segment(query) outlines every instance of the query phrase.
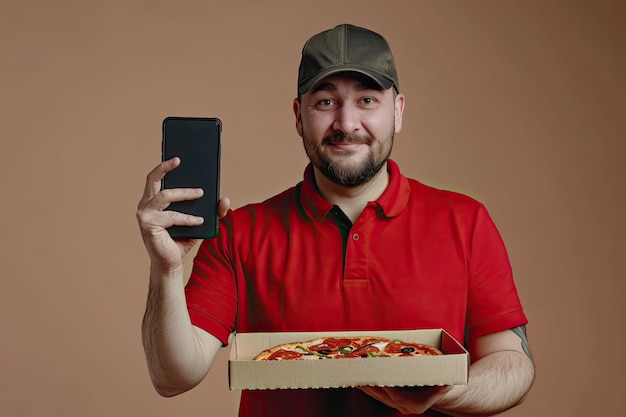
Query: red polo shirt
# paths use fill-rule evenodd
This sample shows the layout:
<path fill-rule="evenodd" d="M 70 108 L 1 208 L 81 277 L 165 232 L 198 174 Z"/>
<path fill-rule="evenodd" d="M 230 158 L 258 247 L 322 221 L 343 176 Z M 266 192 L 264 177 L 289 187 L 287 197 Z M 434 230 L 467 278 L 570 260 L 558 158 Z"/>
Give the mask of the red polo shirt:
<path fill-rule="evenodd" d="M 443 328 L 461 341 L 527 323 L 517 295 L 507 254 L 500 235 L 482 204 L 464 195 L 432 188 L 403 176 L 394 161 L 388 160 L 390 183 L 378 200 L 369 203 L 349 231 L 345 243 L 335 217 L 342 214 L 317 191 L 311 166 L 306 169 L 302 183 L 262 203 L 249 205 L 231 212 L 221 221 L 218 238 L 202 242 L 186 292 L 189 312 L 193 323 L 217 337 L 225 344 L 233 331 L 242 332 L 376 330 Z M 356 390 L 281 390 L 243 392 L 240 415 L 271 416 L 290 415 L 393 416 L 395 412 Z M 337 414 L 328 410 L 339 410 L 348 403 L 346 410 Z"/>

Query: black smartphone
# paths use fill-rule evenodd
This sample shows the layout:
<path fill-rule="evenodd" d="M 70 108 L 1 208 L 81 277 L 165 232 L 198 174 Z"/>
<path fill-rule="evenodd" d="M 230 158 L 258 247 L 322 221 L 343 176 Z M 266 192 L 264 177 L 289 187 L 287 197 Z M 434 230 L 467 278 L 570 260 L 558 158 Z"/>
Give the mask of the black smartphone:
<path fill-rule="evenodd" d="M 185 117 L 168 117 L 163 120 L 162 129 L 162 161 L 177 157 L 181 158 L 181 162 L 179 166 L 165 175 L 162 181 L 162 189 L 179 188 L 202 188 L 204 192 L 202 197 L 196 200 L 191 200 L 172 203 L 166 210 L 171 210 L 203 217 L 204 221 L 202 225 L 196 226 L 173 226 L 167 229 L 172 238 L 184 238 L 207 239 L 216 237 L 218 229 L 218 211 L 220 172 L 221 140 L 222 122 L 217 118 Z"/>

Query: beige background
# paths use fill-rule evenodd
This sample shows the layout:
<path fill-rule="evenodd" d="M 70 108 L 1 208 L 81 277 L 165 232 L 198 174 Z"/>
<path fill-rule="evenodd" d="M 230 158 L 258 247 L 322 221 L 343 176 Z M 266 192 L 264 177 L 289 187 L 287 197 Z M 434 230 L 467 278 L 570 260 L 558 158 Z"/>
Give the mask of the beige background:
<path fill-rule="evenodd" d="M 134 217 L 146 174 L 160 159 L 160 122 L 167 115 L 219 116 L 224 122 L 222 190 L 237 206 L 273 195 L 300 180 L 306 160 L 294 124 L 291 107 L 301 44 L 312 34 L 346 21 L 383 32 L 393 47 L 399 68 L 401 89 L 407 97 L 403 132 L 397 136 L 394 156 L 406 174 L 433 185 L 464 192 L 486 203 L 506 242 L 530 323 L 529 332 L 538 370 L 536 384 L 526 403 L 507 416 L 619 416 L 626 407 L 624 343 L 626 242 L 625 147 L 626 131 L 626 9 L 624 1 L 302 1 L 233 2 L 140 0 L 83 1 L 3 0 L 0 5 L 0 164 L 2 208 L 0 218 L 0 416 L 233 416 L 238 395 L 228 391 L 224 348 L 209 377 L 195 390 L 173 399 L 162 399 L 153 391 L 147 375 L 139 331 L 146 295 L 148 262 Z"/>

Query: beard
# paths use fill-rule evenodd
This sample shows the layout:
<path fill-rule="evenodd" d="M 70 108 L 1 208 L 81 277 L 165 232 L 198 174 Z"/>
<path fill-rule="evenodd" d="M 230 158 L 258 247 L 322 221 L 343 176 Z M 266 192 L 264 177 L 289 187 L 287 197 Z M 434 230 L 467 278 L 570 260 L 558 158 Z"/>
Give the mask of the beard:
<path fill-rule="evenodd" d="M 364 184 L 370 181 L 382 168 L 385 164 L 391 153 L 394 135 L 392 131 L 384 141 L 377 142 L 368 135 L 356 135 L 352 134 L 348 135 L 340 134 L 331 135 L 323 139 L 321 145 L 316 145 L 309 141 L 303 136 L 303 142 L 307 156 L 313 165 L 327 178 L 332 182 L 343 187 L 353 188 Z M 327 152 L 323 151 L 323 146 L 331 143 L 362 143 L 370 146 L 370 151 L 365 159 L 359 161 L 349 162 L 344 161 L 336 162 L 331 159 Z M 376 145 L 372 149 L 372 144 Z"/>

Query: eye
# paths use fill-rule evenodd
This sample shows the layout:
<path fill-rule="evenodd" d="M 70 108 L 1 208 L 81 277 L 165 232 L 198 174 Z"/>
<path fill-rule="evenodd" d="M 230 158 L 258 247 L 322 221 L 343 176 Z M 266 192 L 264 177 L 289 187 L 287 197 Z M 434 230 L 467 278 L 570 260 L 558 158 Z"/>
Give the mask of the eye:
<path fill-rule="evenodd" d="M 330 99 L 322 99 L 317 102 L 317 106 L 324 107 L 325 107 L 329 106 L 333 104 L 333 101 Z"/>
<path fill-rule="evenodd" d="M 375 98 L 371 97 L 362 97 L 360 101 L 363 106 L 369 106 L 367 107 L 374 105 L 376 102 Z"/>
<path fill-rule="evenodd" d="M 324 98 L 315 102 L 315 108 L 319 110 L 326 110 L 334 108 L 336 106 L 336 102 L 333 99 L 329 98 Z"/>

